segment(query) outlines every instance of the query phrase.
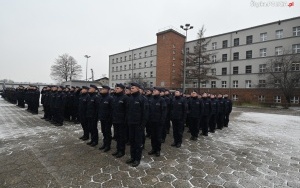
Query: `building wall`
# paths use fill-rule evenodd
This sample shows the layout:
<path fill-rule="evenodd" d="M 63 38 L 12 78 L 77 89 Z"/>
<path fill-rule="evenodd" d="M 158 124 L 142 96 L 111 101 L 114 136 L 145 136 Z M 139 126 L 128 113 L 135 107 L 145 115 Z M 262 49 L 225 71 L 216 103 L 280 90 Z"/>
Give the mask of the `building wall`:
<path fill-rule="evenodd" d="M 182 77 L 181 73 L 182 69 L 182 61 L 183 57 L 182 50 L 184 46 L 185 36 L 171 29 L 169 30 L 157 33 L 157 73 L 156 82 L 158 86 L 160 86 L 171 89 L 180 88 L 182 83 Z"/>

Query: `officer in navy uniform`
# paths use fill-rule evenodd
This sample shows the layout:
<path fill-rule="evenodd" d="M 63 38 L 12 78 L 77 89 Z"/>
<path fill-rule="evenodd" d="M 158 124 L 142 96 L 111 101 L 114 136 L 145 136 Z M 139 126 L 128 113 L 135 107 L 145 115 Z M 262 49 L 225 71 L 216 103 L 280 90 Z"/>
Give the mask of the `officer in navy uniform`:
<path fill-rule="evenodd" d="M 160 91 L 160 95 L 165 101 L 166 105 L 166 109 L 167 111 L 167 107 L 170 106 L 170 101 L 169 97 L 166 97 L 165 94 L 165 90 L 166 92 L 165 88 L 162 88 L 160 89 L 161 93 Z M 162 137 L 161 142 L 164 143 L 167 135 L 168 123 L 169 122 L 164 121 L 165 124 L 164 125 L 162 131 Z"/>
<path fill-rule="evenodd" d="M 18 106 L 22 108 L 25 108 L 25 100 L 24 102 L 25 98 L 25 89 L 24 91 L 25 88 L 21 85 L 20 84 L 18 91 L 19 92 L 18 95 Z"/>
<path fill-rule="evenodd" d="M 171 118 L 173 130 L 173 137 L 174 141 L 171 145 L 171 146 L 179 148 L 181 147 L 183 134 L 184 128 L 184 122 L 186 121 L 187 113 L 187 105 L 186 100 L 182 97 L 182 93 L 181 90 L 176 90 L 175 92 L 175 96 L 171 102 Z"/>
<path fill-rule="evenodd" d="M 74 122 L 75 118 L 74 112 L 75 98 L 75 89 L 76 89 L 73 85 L 70 89 L 68 96 L 68 100 L 69 102 L 68 101 L 69 114 L 69 118 L 71 122 Z"/>
<path fill-rule="evenodd" d="M 129 97 L 128 108 L 127 120 L 129 127 L 129 132 L 130 148 L 131 158 L 125 162 L 128 164 L 131 164 L 133 168 L 134 167 L 139 166 L 142 155 L 143 144 L 144 134 L 144 127 L 145 127 L 149 117 L 148 110 L 148 103 L 146 99 L 141 95 L 139 90 L 141 87 L 139 84 L 135 83 L 131 83 L 131 92 L 132 94 L 130 98 Z"/>
<path fill-rule="evenodd" d="M 88 127 L 86 114 L 87 106 L 87 101 L 88 101 L 90 96 L 89 95 L 88 93 L 89 87 L 85 86 L 82 86 L 81 94 L 79 99 L 78 112 L 79 121 L 80 121 L 83 131 L 83 136 L 82 136 L 78 139 L 82 139 L 84 141 L 89 139 L 89 131 Z"/>
<path fill-rule="evenodd" d="M 43 94 L 44 96 L 43 106 L 44 110 L 44 116 L 40 119 L 42 119 L 48 120 L 49 114 L 50 116 L 49 112 L 50 114 L 49 110 L 50 112 L 49 105 L 50 105 L 49 102 L 51 91 L 49 90 L 51 89 L 50 86 L 47 86 L 46 89 L 45 89 Z"/>
<path fill-rule="evenodd" d="M 218 95 L 219 109 L 217 119 L 217 129 L 218 129 L 222 130 L 224 126 L 225 114 L 225 102 L 223 98 L 222 94 L 220 94 Z"/>
<path fill-rule="evenodd" d="M 232 112 L 232 101 L 229 99 L 227 94 L 224 95 L 225 107 L 225 116 L 224 123 L 224 127 L 228 127 L 230 113 Z"/>
<path fill-rule="evenodd" d="M 76 86 L 74 95 L 74 103 L 72 115 L 73 116 L 72 119 L 73 120 L 75 124 L 79 124 L 80 123 L 79 114 L 79 110 L 78 112 L 79 106 L 79 99 L 81 95 L 81 88 L 78 86 Z"/>
<path fill-rule="evenodd" d="M 198 97 L 198 95 L 196 91 L 193 91 L 189 100 L 187 101 L 188 105 L 188 112 L 189 110 L 188 116 L 190 124 L 189 130 L 190 129 L 191 136 L 190 140 L 197 140 L 199 133 L 199 126 L 200 120 L 202 113 L 203 108 L 203 104 Z"/>
<path fill-rule="evenodd" d="M 125 133 L 126 137 L 125 138 L 127 146 L 128 145 L 130 145 L 129 138 L 129 127 L 127 122 L 125 122 Z M 125 95 L 129 97 L 131 96 L 131 87 L 130 86 L 126 86 L 125 89 Z"/>
<path fill-rule="evenodd" d="M 162 139 L 162 133 L 164 128 L 165 130 L 165 121 L 167 113 L 167 106 L 164 98 L 160 96 L 161 91 L 162 92 L 161 88 L 155 87 L 154 86 L 153 93 L 153 97 L 148 101 L 149 103 L 149 121 L 151 133 L 151 142 L 152 150 L 147 154 L 151 155 L 155 154 L 155 156 L 159 157 L 160 155 Z"/>
<path fill-rule="evenodd" d="M 165 89 L 165 97 L 169 99 L 169 100 L 168 104 L 166 101 L 167 105 L 167 112 L 165 124 L 166 128 L 166 134 L 169 134 L 170 129 L 171 125 L 170 118 L 170 106 L 172 99 L 172 95 L 171 95 L 169 90 L 167 89 Z"/>
<path fill-rule="evenodd" d="M 125 86 L 122 84 L 116 84 L 112 106 L 112 122 L 114 126 L 115 132 L 114 130 L 117 143 L 117 147 L 115 152 L 112 155 L 118 158 L 123 157 L 125 153 L 125 146 L 127 137 L 126 120 L 126 116 L 128 105 L 128 101 L 129 97 L 126 95 L 124 93 Z"/>
<path fill-rule="evenodd" d="M 98 145 L 99 136 L 98 133 L 98 114 L 99 110 L 100 98 L 97 92 L 98 92 L 98 90 L 97 86 L 93 85 L 90 85 L 90 87 L 88 91 L 89 95 L 87 102 L 86 113 L 87 127 L 88 125 L 89 132 L 91 135 L 91 141 L 86 144 L 89 145 L 93 147 L 97 145 Z"/>
<path fill-rule="evenodd" d="M 209 124 L 209 130 L 211 133 L 215 133 L 216 125 L 217 116 L 219 112 L 219 103 L 217 99 L 216 99 L 214 94 L 211 94 L 210 98 L 211 102 L 212 110 L 210 117 Z"/>
<path fill-rule="evenodd" d="M 146 93 L 145 95 L 148 101 L 148 104 L 152 98 L 153 89 L 152 88 L 148 88 L 146 89 Z M 150 121 L 148 121 L 146 127 L 146 134 L 145 138 L 146 137 L 150 138 L 151 136 L 151 126 Z"/>
<path fill-rule="evenodd" d="M 65 93 L 63 91 L 65 88 L 63 86 L 59 86 L 55 100 L 54 108 L 55 114 L 54 121 L 55 119 L 55 125 L 57 126 L 61 126 L 63 125 L 64 117 L 64 112 L 66 97 Z"/>
<path fill-rule="evenodd" d="M 51 89 L 51 93 L 49 101 L 50 114 L 49 115 L 49 121 L 54 124 L 55 122 L 55 107 L 54 109 L 56 96 L 57 95 L 57 91 L 58 87 L 57 86 L 53 86 Z"/>
<path fill-rule="evenodd" d="M 209 121 L 212 110 L 211 102 L 210 99 L 208 99 L 207 93 L 203 93 L 202 98 L 203 105 L 204 109 L 203 107 L 203 112 L 201 118 L 202 131 L 202 135 L 207 136 L 208 136 L 208 133 Z"/>
<path fill-rule="evenodd" d="M 110 150 L 112 137 L 111 126 L 112 128 L 112 107 L 113 97 L 109 95 L 110 87 L 108 86 L 102 86 L 101 90 L 100 91 L 100 95 L 101 95 L 99 104 L 98 119 L 100 120 L 101 124 L 101 131 L 103 135 L 103 143 L 101 147 L 98 149 L 103 150 L 106 152 Z"/>

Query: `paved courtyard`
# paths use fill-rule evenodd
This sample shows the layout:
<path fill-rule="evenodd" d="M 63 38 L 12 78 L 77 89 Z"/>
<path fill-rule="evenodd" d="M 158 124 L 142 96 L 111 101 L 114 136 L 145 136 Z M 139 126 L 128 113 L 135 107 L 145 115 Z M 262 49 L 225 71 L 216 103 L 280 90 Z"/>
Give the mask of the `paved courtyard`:
<path fill-rule="evenodd" d="M 227 187 L 231 188 L 238 187 L 300 187 L 300 111 L 282 110 L 275 109 L 271 110 L 234 108 L 229 127 L 206 137 L 200 137 L 198 141 L 189 141 L 190 136 L 185 129 L 183 146 L 179 149 L 171 147 L 172 134 L 168 135 L 166 142 L 162 147 L 162 157 L 154 157 L 147 154 L 150 149 L 150 140 L 147 139 L 143 158 L 140 166 L 133 168 L 124 163 L 128 157 L 129 148 L 126 148 L 126 154 L 122 159 L 117 159 L 111 156 L 112 151 L 105 153 L 89 146 L 77 138 L 81 135 L 81 126 L 68 123 L 61 127 L 56 127 L 47 122 L 41 120 L 42 112 L 38 115 L 32 115 L 25 110 L 8 103 L 0 97 L 0 187 L 18 187 L 22 188 L 31 187 L 111 187 L 160 187 L 165 188 L 176 187 Z M 112 146 L 115 148 L 115 141 Z"/>

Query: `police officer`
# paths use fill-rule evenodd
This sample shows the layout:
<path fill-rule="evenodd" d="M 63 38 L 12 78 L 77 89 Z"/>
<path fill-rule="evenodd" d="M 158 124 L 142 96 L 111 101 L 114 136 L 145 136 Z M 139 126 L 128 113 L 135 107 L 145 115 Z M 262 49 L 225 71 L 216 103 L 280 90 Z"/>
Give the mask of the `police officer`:
<path fill-rule="evenodd" d="M 66 97 L 65 93 L 62 91 L 65 89 L 63 86 L 59 86 L 57 92 L 55 99 L 54 109 L 55 113 L 54 117 L 55 125 L 57 126 L 61 126 L 63 125 L 64 117 L 64 112 Z"/>
<path fill-rule="evenodd" d="M 84 141 L 89 139 L 89 131 L 87 121 L 86 113 L 87 107 L 87 103 L 89 96 L 88 92 L 89 88 L 90 87 L 84 86 L 82 86 L 81 94 L 79 100 L 78 112 L 79 120 L 81 124 L 83 131 L 83 136 L 82 136 L 78 139 L 82 139 Z"/>
<path fill-rule="evenodd" d="M 128 164 L 132 164 L 132 168 L 133 167 L 139 166 L 142 155 L 142 153 L 144 134 L 144 128 L 148 120 L 149 115 L 148 112 L 148 103 L 140 93 L 139 89 L 142 87 L 140 85 L 136 83 L 132 83 L 131 86 L 131 91 L 132 95 L 129 99 L 128 106 L 128 110 L 127 119 L 129 127 L 129 132 L 130 148 L 131 158 L 125 162 Z"/>
<path fill-rule="evenodd" d="M 126 138 L 125 136 L 126 144 L 129 145 L 130 145 L 129 138 L 129 127 L 127 121 L 125 123 L 125 132 Z M 126 86 L 125 89 L 125 95 L 129 97 L 131 96 L 131 87 L 130 86 Z"/>
<path fill-rule="evenodd" d="M 100 99 L 99 96 L 96 91 L 98 91 L 98 90 L 97 86 L 93 85 L 90 85 L 90 87 L 88 91 L 89 95 L 87 102 L 86 113 L 87 127 L 88 125 L 89 132 L 91 135 L 91 141 L 86 144 L 89 145 L 93 147 L 97 145 L 98 143 L 99 136 L 98 135 L 98 130 L 97 126 L 98 122 L 98 116 Z"/>
<path fill-rule="evenodd" d="M 224 127 L 228 127 L 230 113 L 232 112 L 232 101 L 228 98 L 228 94 L 226 94 L 224 95 L 225 107 L 225 116 L 224 123 Z"/>
<path fill-rule="evenodd" d="M 51 89 L 51 93 L 49 101 L 49 106 L 50 110 L 49 121 L 54 124 L 55 122 L 55 112 L 56 114 L 55 110 L 54 105 L 55 107 L 55 103 L 57 92 L 58 87 L 57 86 L 53 86 Z"/>
<path fill-rule="evenodd" d="M 146 89 L 146 93 L 145 95 L 148 101 L 149 104 L 150 102 L 150 101 L 152 98 L 153 89 L 152 88 L 148 88 Z M 150 121 L 148 121 L 146 127 L 146 137 L 150 138 L 151 136 L 151 126 Z"/>
<path fill-rule="evenodd" d="M 125 152 L 125 146 L 127 137 L 126 122 L 126 114 L 128 105 L 128 101 L 129 97 L 126 95 L 124 93 L 125 86 L 122 84 L 116 84 L 112 106 L 113 107 L 112 112 L 112 122 L 114 126 L 115 131 L 115 135 L 117 143 L 117 147 L 115 152 L 112 155 L 118 158 L 124 156 Z M 111 136 L 111 131 L 110 133 L 110 138 Z"/>
<path fill-rule="evenodd" d="M 103 135 L 103 143 L 101 147 L 98 149 L 103 150 L 103 148 L 105 152 L 109 151 L 111 146 L 112 132 L 111 133 L 112 119 L 112 107 L 113 97 L 109 95 L 110 87 L 108 86 L 102 86 L 101 90 L 100 91 L 101 98 L 100 99 L 99 106 L 98 117 L 101 122 L 101 131 Z"/>
<path fill-rule="evenodd" d="M 75 118 L 76 120 L 74 112 L 75 98 L 75 89 L 76 89 L 73 85 L 70 89 L 68 96 L 68 102 L 69 116 L 69 120 L 73 122 L 74 122 Z"/>
<path fill-rule="evenodd" d="M 201 120 L 202 130 L 202 135 L 207 136 L 208 136 L 209 119 L 211 114 L 212 108 L 210 99 L 208 99 L 207 93 L 203 93 L 202 97 L 203 107 L 203 112 L 201 118 L 202 116 Z"/>
<path fill-rule="evenodd" d="M 49 103 L 51 91 L 50 90 L 50 86 L 47 86 L 46 89 L 45 89 L 43 94 L 44 96 L 43 106 L 44 110 L 44 116 L 40 119 L 43 119 L 48 120 L 50 115 L 50 105 Z"/>
<path fill-rule="evenodd" d="M 165 99 L 168 98 L 168 102 L 166 99 L 167 108 L 167 112 L 165 124 L 166 130 L 166 134 L 169 134 L 170 129 L 171 125 L 170 120 L 170 106 L 172 99 L 172 95 L 171 95 L 169 90 L 167 88 L 165 91 Z"/>
<path fill-rule="evenodd" d="M 198 97 L 198 95 L 196 91 L 193 91 L 191 94 L 191 98 L 187 101 L 188 105 L 188 112 L 189 110 L 188 116 L 190 124 L 189 130 L 190 129 L 191 136 L 190 140 L 197 140 L 199 133 L 199 124 L 202 113 L 203 108 L 203 104 Z"/>
<path fill-rule="evenodd" d="M 174 142 L 170 145 L 174 147 L 180 148 L 182 143 L 182 139 L 184 127 L 184 122 L 186 121 L 187 113 L 187 105 L 186 100 L 182 97 L 182 93 L 180 90 L 176 90 L 175 92 L 175 96 L 171 102 L 171 118 L 173 130 L 173 136 Z"/>
<path fill-rule="evenodd" d="M 63 91 L 65 94 L 65 102 L 64 113 L 64 117 L 65 121 L 70 121 L 71 111 L 71 107 L 72 103 L 71 103 L 72 101 L 70 99 L 70 89 L 69 87 L 65 87 L 64 91 Z"/>
<path fill-rule="evenodd" d="M 217 116 L 219 112 L 219 103 L 217 99 L 216 99 L 214 94 L 212 94 L 210 95 L 211 105 L 212 109 L 209 121 L 209 130 L 211 133 L 215 133 L 216 125 Z"/>
<path fill-rule="evenodd" d="M 75 92 L 74 96 L 74 100 L 73 113 L 72 111 L 73 116 L 72 119 L 76 125 L 77 124 L 80 123 L 78 111 L 79 107 L 79 100 L 81 93 L 81 88 L 78 86 L 77 85 L 75 89 L 74 93 Z"/>
<path fill-rule="evenodd" d="M 25 98 L 25 93 L 24 88 L 21 84 L 18 89 L 18 106 L 22 108 L 25 108 L 25 100 L 24 102 Z"/>
<path fill-rule="evenodd" d="M 160 156 L 161 147 L 162 139 L 162 133 L 164 128 L 165 130 L 165 122 L 167 111 L 167 106 L 165 101 L 163 97 L 160 96 L 161 91 L 162 92 L 161 88 L 155 87 L 154 86 L 153 93 L 153 97 L 148 101 L 149 103 L 149 118 L 151 134 L 151 142 L 152 150 L 147 154 L 151 155 L 155 154 L 156 157 Z"/>
<path fill-rule="evenodd" d="M 164 99 L 166 104 L 166 109 L 169 105 L 170 107 L 170 100 L 169 98 L 165 96 L 165 90 L 166 92 L 165 88 L 160 88 L 160 96 Z M 162 131 L 162 137 L 161 142 L 164 143 L 166 138 L 167 134 L 168 125 L 166 124 L 169 122 L 164 121 L 164 123 Z"/>
<path fill-rule="evenodd" d="M 218 95 L 219 109 L 217 119 L 217 129 L 218 129 L 222 130 L 224 126 L 225 114 L 225 102 L 223 98 L 222 94 L 220 94 Z"/>

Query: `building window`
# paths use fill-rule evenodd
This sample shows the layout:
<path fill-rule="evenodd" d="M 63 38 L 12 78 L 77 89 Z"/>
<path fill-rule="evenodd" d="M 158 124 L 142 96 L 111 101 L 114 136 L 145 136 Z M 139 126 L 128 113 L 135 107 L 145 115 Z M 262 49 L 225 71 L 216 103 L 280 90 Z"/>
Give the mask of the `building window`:
<path fill-rule="evenodd" d="M 136 63 L 133 64 L 133 69 L 136 69 Z"/>
<path fill-rule="evenodd" d="M 215 63 L 216 61 L 216 55 L 212 55 L 212 62 Z"/>
<path fill-rule="evenodd" d="M 116 75 L 116 80 L 118 80 L 118 75 Z"/>
<path fill-rule="evenodd" d="M 296 27 L 293 27 L 293 36 L 300 36 L 300 26 Z"/>
<path fill-rule="evenodd" d="M 225 67 L 226 68 L 222 68 L 222 75 L 227 75 L 227 68 Z"/>
<path fill-rule="evenodd" d="M 245 82 L 246 88 L 251 88 L 251 80 L 246 80 Z"/>
<path fill-rule="evenodd" d="M 153 67 L 153 61 L 150 61 L 150 67 Z"/>
<path fill-rule="evenodd" d="M 144 62 L 144 67 L 147 67 L 147 62 Z"/>
<path fill-rule="evenodd" d="M 216 81 L 211 81 L 211 88 L 216 88 Z"/>
<path fill-rule="evenodd" d="M 125 73 L 124 75 L 124 79 L 127 79 L 127 75 Z"/>
<path fill-rule="evenodd" d="M 112 72 L 114 72 L 114 67 L 112 67 Z"/>
<path fill-rule="evenodd" d="M 261 102 L 265 102 L 265 96 L 263 95 L 259 95 L 258 97 L 258 101 Z"/>
<path fill-rule="evenodd" d="M 150 77 L 153 77 L 153 71 L 150 72 Z"/>
<path fill-rule="evenodd" d="M 120 62 L 122 62 L 122 57 L 120 57 Z"/>
<path fill-rule="evenodd" d="M 251 59 L 252 57 L 252 50 L 248 50 L 250 51 L 246 51 L 246 59 Z"/>
<path fill-rule="evenodd" d="M 112 80 L 114 80 L 114 74 L 112 77 Z"/>
<path fill-rule="evenodd" d="M 253 40 L 253 36 L 251 35 L 249 36 L 247 36 L 246 39 L 246 44 L 252 44 Z"/>
<path fill-rule="evenodd" d="M 139 56 L 139 58 L 142 58 L 142 53 L 140 51 Z"/>
<path fill-rule="evenodd" d="M 228 46 L 228 40 L 224 40 L 222 43 L 222 47 L 225 48 L 229 47 Z"/>
<path fill-rule="evenodd" d="M 282 46 L 278 46 L 280 47 L 275 47 L 275 55 L 278 55 L 276 56 L 281 55 L 283 54 Z"/>
<path fill-rule="evenodd" d="M 291 96 L 290 102 L 294 104 L 299 104 L 299 97 L 293 96 L 292 98 Z"/>
<path fill-rule="evenodd" d="M 139 63 L 139 68 L 142 68 L 142 63 Z"/>
<path fill-rule="evenodd" d="M 197 88 L 198 87 L 198 83 L 197 82 L 193 82 L 193 88 Z"/>
<path fill-rule="evenodd" d="M 274 66 L 274 71 L 277 72 L 281 72 L 282 68 L 282 64 L 280 63 L 275 63 Z"/>
<path fill-rule="evenodd" d="M 122 66 L 120 66 L 120 71 L 122 71 Z"/>
<path fill-rule="evenodd" d="M 233 88 L 238 88 L 238 80 L 233 80 Z"/>
<path fill-rule="evenodd" d="M 139 78 L 143 77 L 142 76 L 142 73 L 140 71 L 139 73 Z"/>
<path fill-rule="evenodd" d="M 144 72 L 144 76 L 146 79 L 147 75 L 147 72 Z"/>
<path fill-rule="evenodd" d="M 222 61 L 225 62 L 227 61 L 227 54 L 222 54 Z"/>
<path fill-rule="evenodd" d="M 266 57 L 266 51 L 267 49 L 266 48 L 262 48 L 261 50 L 260 48 L 260 57 Z"/>
<path fill-rule="evenodd" d="M 133 78 L 136 78 L 136 73 L 133 73 Z"/>
<path fill-rule="evenodd" d="M 153 50 L 150 51 L 150 56 L 153 56 Z"/>
<path fill-rule="evenodd" d="M 147 57 L 147 51 L 145 51 L 144 54 L 145 57 Z"/>
<path fill-rule="evenodd" d="M 124 61 L 127 61 L 127 56 L 125 56 L 124 59 Z"/>
<path fill-rule="evenodd" d="M 239 52 L 235 52 L 234 54 L 233 52 L 233 60 L 239 60 Z"/>
<path fill-rule="evenodd" d="M 267 33 L 265 32 L 266 33 L 261 33 L 260 36 L 260 41 L 266 41 L 267 39 Z"/>
<path fill-rule="evenodd" d="M 127 68 L 127 65 L 124 65 L 124 70 L 128 69 Z"/>
<path fill-rule="evenodd" d="M 278 79 L 274 81 L 275 86 L 277 89 L 280 85 L 281 84 L 281 80 Z"/>
<path fill-rule="evenodd" d="M 239 46 L 239 38 L 235 38 L 234 41 L 234 46 Z"/>
<path fill-rule="evenodd" d="M 232 99 L 233 101 L 237 101 L 238 99 L 238 95 L 234 94 L 233 96 L 232 94 Z"/>
<path fill-rule="evenodd" d="M 300 44 L 295 44 L 293 45 L 292 46 L 293 51 L 292 49 L 293 53 L 300 53 Z"/>
<path fill-rule="evenodd" d="M 202 88 L 206 88 L 206 81 L 205 81 L 201 83 L 202 85 L 201 86 Z"/>
<path fill-rule="evenodd" d="M 276 39 L 281 39 L 283 36 L 283 30 L 276 30 L 275 34 L 276 32 Z"/>
<path fill-rule="evenodd" d="M 291 67 L 292 71 L 299 71 L 300 69 L 300 63 L 292 63 L 292 69 Z"/>
<path fill-rule="evenodd" d="M 222 81 L 222 88 L 226 88 L 227 86 L 227 82 L 226 81 Z"/>
<path fill-rule="evenodd" d="M 266 64 L 260 64 L 259 67 L 259 73 L 264 73 L 266 70 Z"/>
<path fill-rule="evenodd" d="M 114 59 L 112 59 L 112 63 L 114 63 Z"/>
<path fill-rule="evenodd" d="M 131 79 L 131 74 L 129 74 L 129 79 Z"/>
<path fill-rule="evenodd" d="M 173 61 L 175 61 L 176 60 L 174 55 L 173 57 Z"/>
<path fill-rule="evenodd" d="M 212 70 L 211 68 L 211 73 L 212 75 L 216 75 L 216 69 L 214 67 Z"/>
<path fill-rule="evenodd" d="M 153 87 L 153 82 L 150 82 L 149 85 L 151 87 Z"/>
<path fill-rule="evenodd" d="M 174 51 L 173 49 L 173 55 L 177 54 L 176 53 L 175 49 Z"/>
<path fill-rule="evenodd" d="M 233 74 L 238 74 L 239 70 L 239 68 L 240 67 L 236 66 L 234 67 L 233 68 Z"/>
<path fill-rule="evenodd" d="M 265 88 L 266 86 L 266 80 L 259 80 L 259 85 L 258 86 L 262 88 Z"/>
<path fill-rule="evenodd" d="M 274 102 L 277 103 L 281 103 L 281 96 L 274 96 Z"/>
<path fill-rule="evenodd" d="M 131 70 L 131 64 L 129 64 L 129 70 Z"/>
<path fill-rule="evenodd" d="M 213 42 L 212 45 L 212 50 L 218 49 L 217 48 L 217 42 Z"/>
<path fill-rule="evenodd" d="M 120 80 L 122 80 L 122 75 L 120 75 Z"/>
<path fill-rule="evenodd" d="M 116 71 L 118 71 L 118 65 L 116 68 Z"/>
<path fill-rule="evenodd" d="M 247 74 L 252 73 L 252 66 L 251 65 L 247 65 L 245 68 L 246 75 Z"/>
<path fill-rule="evenodd" d="M 136 59 L 136 54 L 134 54 L 134 59 Z"/>

